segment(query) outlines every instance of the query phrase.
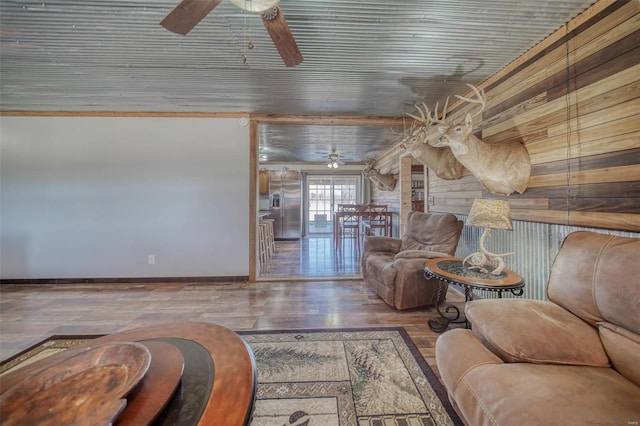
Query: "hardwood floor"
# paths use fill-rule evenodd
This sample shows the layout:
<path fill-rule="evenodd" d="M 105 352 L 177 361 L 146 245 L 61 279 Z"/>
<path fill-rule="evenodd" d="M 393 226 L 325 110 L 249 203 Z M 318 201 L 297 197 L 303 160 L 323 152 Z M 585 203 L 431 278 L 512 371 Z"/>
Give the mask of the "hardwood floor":
<path fill-rule="evenodd" d="M 180 321 L 201 321 L 217 323 L 234 330 L 255 330 L 388 326 L 404 326 L 422 354 L 435 371 L 434 345 L 438 335 L 428 328 L 426 320 L 437 314 L 433 308 L 422 308 L 400 311 L 390 308 L 367 286 L 360 280 L 344 281 L 301 281 L 217 284 L 181 283 L 115 284 L 0 285 L 0 356 L 3 360 L 51 335 L 80 334 L 106 334 L 141 326 Z M 448 300 L 464 300 L 457 292 L 449 289 Z"/>
<path fill-rule="evenodd" d="M 313 278 L 333 278 L 338 277 L 361 278 L 360 257 L 361 249 L 357 241 L 347 240 L 337 246 L 335 245 L 331 234 L 317 234 L 297 240 L 290 240 L 276 241 L 275 254 L 268 263 L 261 268 L 260 278 L 296 277 Z"/>
<path fill-rule="evenodd" d="M 347 241 L 337 249 L 331 236 L 318 235 L 292 241 L 276 241 L 276 254 L 262 270 L 259 283 L 182 283 L 108 284 L 0 285 L 0 359 L 5 359 L 52 335 L 83 334 L 107 334 L 142 326 L 181 321 L 200 321 L 217 323 L 233 330 L 261 330 L 319 328 L 345 328 L 383 326 L 404 326 L 429 364 L 436 372 L 434 346 L 438 335 L 428 328 L 427 320 L 437 314 L 433 308 L 422 308 L 400 311 L 390 308 L 361 280 L 360 251 L 357 241 Z M 446 299 L 458 302 L 464 299 L 459 293 L 450 289 Z"/>

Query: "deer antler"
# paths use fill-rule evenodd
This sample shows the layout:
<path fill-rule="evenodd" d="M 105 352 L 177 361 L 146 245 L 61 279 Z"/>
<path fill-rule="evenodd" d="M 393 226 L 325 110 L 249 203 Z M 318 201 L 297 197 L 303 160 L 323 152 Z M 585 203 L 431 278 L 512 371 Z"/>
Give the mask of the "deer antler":
<path fill-rule="evenodd" d="M 405 120 L 403 116 L 403 132 L 399 132 L 395 131 L 393 127 L 390 128 L 391 133 L 395 135 L 404 136 L 408 135 L 407 134 L 407 128 Z"/>
<path fill-rule="evenodd" d="M 426 117 L 425 114 L 422 110 L 418 105 L 414 105 L 414 106 L 418 111 L 420 113 L 420 117 L 407 113 L 407 115 L 411 117 L 415 120 L 422 123 L 427 124 L 428 124 L 428 120 L 427 116 L 428 116 L 430 116 L 430 112 L 428 108 L 424 102 L 422 102 L 423 107 L 424 106 L 427 115 Z"/>
<path fill-rule="evenodd" d="M 442 112 L 442 116 L 441 121 L 438 121 L 438 123 L 442 124 L 446 124 L 445 122 L 446 118 L 447 110 L 448 109 L 449 97 L 447 97 L 444 108 Z M 438 104 L 436 104 L 435 117 L 433 118 L 437 118 L 437 113 L 438 115 L 437 108 Z"/>
<path fill-rule="evenodd" d="M 390 129 L 393 134 L 399 136 L 398 141 L 399 139 L 399 146 L 401 150 L 405 150 L 406 148 L 404 144 L 407 140 L 413 136 L 416 128 L 416 121 L 413 121 L 408 129 L 407 128 L 406 122 L 403 117 L 403 128 L 404 128 L 403 132 L 397 132 L 392 128 Z"/>
<path fill-rule="evenodd" d="M 376 162 L 376 159 L 374 158 L 365 158 L 363 162 L 364 162 L 368 169 L 374 168 L 373 167 Z"/>
<path fill-rule="evenodd" d="M 465 97 L 458 95 L 454 95 L 459 99 L 471 103 L 476 104 L 480 104 L 481 106 L 480 110 L 473 114 L 472 113 L 472 117 L 475 117 L 482 113 L 486 107 L 486 96 L 483 89 L 478 89 L 476 86 L 469 84 L 466 85 L 473 90 L 477 98 L 478 99 L 474 99 Z"/>
<path fill-rule="evenodd" d="M 444 108 L 442 111 L 442 118 L 438 118 L 439 114 L 438 110 L 439 104 L 437 101 L 433 113 L 432 113 L 428 106 L 423 101 L 422 104 L 424 111 L 418 106 L 416 104 L 415 107 L 420 113 L 420 117 L 407 113 L 407 115 L 422 123 L 426 126 L 428 126 L 434 123 L 441 124 L 446 124 L 445 122 L 449 100 L 449 97 L 447 97 Z"/>

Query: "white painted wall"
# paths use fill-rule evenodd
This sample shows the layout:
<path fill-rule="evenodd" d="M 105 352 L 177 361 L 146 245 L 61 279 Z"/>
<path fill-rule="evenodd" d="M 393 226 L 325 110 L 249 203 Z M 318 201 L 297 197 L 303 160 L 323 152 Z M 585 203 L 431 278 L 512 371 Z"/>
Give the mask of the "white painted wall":
<path fill-rule="evenodd" d="M 0 278 L 19 278 L 177 277 L 190 276 L 247 276 L 249 272 L 249 127 L 240 127 L 238 118 L 0 117 Z M 155 265 L 148 264 L 148 255 L 155 255 Z"/>

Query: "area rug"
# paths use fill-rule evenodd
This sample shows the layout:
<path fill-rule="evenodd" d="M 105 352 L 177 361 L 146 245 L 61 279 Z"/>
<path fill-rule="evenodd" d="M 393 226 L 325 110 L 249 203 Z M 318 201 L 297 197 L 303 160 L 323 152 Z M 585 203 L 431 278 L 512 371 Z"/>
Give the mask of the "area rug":
<path fill-rule="evenodd" d="M 258 378 L 257 397 L 252 426 L 338 426 L 391 426 L 461 425 L 462 423 L 449 403 L 444 389 L 403 328 L 386 328 L 262 331 L 237 331 L 253 350 L 257 362 Z M 0 365 L 0 374 L 85 341 L 90 336 L 56 336 L 9 360 Z"/>

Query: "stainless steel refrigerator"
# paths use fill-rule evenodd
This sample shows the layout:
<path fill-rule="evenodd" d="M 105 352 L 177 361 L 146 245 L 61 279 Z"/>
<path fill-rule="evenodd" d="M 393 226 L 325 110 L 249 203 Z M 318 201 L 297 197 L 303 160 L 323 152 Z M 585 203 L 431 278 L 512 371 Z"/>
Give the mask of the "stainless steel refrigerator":
<path fill-rule="evenodd" d="M 301 180 L 281 180 L 277 179 L 269 181 L 269 187 L 270 213 L 269 218 L 274 219 L 274 239 L 298 239 L 302 237 L 301 190 Z"/>

